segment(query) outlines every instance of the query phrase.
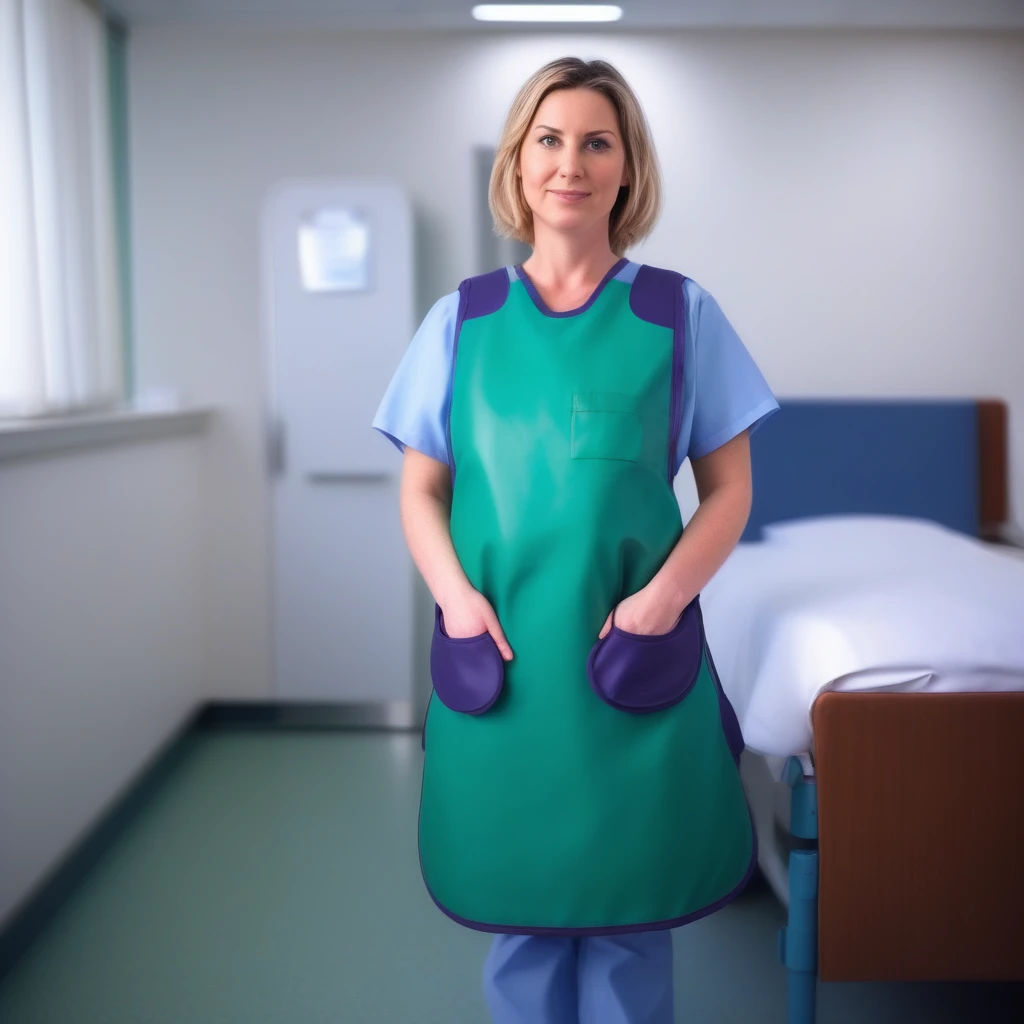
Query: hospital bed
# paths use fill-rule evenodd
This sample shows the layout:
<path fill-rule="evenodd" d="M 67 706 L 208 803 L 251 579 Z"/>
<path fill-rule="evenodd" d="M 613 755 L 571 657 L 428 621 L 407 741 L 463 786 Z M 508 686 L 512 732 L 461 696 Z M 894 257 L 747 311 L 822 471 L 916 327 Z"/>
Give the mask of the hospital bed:
<path fill-rule="evenodd" d="M 789 911 L 778 952 L 788 971 L 789 1024 L 814 1021 L 816 980 L 1024 980 L 1024 742 L 1024 553 L 993 542 L 1007 523 L 1006 407 L 998 401 L 789 401 L 752 436 L 754 504 L 744 538 L 701 595 L 704 623 L 715 671 L 737 712 L 746 743 L 740 770 L 758 833 L 760 870 Z"/>

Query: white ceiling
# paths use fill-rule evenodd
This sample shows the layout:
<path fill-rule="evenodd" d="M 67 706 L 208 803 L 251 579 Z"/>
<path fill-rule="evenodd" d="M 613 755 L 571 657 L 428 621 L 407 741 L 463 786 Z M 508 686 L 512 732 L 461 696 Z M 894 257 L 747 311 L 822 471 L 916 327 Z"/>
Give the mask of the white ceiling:
<path fill-rule="evenodd" d="M 617 0 L 624 13 L 620 22 L 603 25 L 572 26 L 573 31 L 612 31 L 631 28 L 815 28 L 1024 29 L 1024 0 Z M 102 6 L 132 23 L 196 23 L 280 27 L 320 26 L 405 29 L 472 29 L 552 32 L 553 26 L 499 25 L 475 22 L 470 13 L 474 0 L 100 0 Z"/>

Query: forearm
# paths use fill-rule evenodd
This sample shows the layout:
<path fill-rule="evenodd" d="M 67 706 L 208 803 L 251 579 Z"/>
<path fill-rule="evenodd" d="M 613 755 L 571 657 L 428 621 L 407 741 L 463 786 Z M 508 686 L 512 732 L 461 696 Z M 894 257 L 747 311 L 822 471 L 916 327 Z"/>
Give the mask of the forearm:
<path fill-rule="evenodd" d="M 741 482 L 720 485 L 701 502 L 669 556 L 648 586 L 657 596 L 680 613 L 711 579 L 737 544 L 749 517 L 751 502 L 750 488 Z"/>
<path fill-rule="evenodd" d="M 403 530 L 410 553 L 437 604 L 444 609 L 451 594 L 471 585 L 463 570 L 453 546 L 450 533 L 450 502 L 442 495 L 412 487 L 402 487 L 400 503 L 400 513 Z"/>

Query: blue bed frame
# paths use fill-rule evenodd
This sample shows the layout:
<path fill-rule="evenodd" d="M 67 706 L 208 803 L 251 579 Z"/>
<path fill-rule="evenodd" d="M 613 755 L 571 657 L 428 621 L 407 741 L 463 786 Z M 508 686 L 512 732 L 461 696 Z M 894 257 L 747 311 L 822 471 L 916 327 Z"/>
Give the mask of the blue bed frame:
<path fill-rule="evenodd" d="M 973 400 L 837 400 L 781 400 L 779 410 L 751 435 L 753 505 L 742 541 L 760 541 L 765 524 L 801 517 L 837 514 L 889 514 L 926 518 L 975 537 L 980 533 L 978 403 Z M 815 778 L 805 776 L 798 758 L 788 759 L 783 780 L 791 787 L 791 833 L 796 838 L 814 843 L 816 848 L 793 850 L 789 858 L 789 904 L 787 925 L 778 932 L 778 954 L 787 971 L 788 1024 L 814 1024 L 816 1014 L 818 889 L 817 798 Z"/>

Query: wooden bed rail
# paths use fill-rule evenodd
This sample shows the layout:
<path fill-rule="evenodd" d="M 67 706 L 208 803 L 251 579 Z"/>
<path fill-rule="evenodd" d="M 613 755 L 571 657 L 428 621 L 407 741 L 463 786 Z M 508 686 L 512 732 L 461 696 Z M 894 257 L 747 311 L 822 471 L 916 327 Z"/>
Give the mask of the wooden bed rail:
<path fill-rule="evenodd" d="M 854 693 L 828 692 L 819 697 L 812 710 L 816 755 L 820 865 L 818 925 L 819 977 L 824 980 L 1024 980 L 1024 693 Z"/>

